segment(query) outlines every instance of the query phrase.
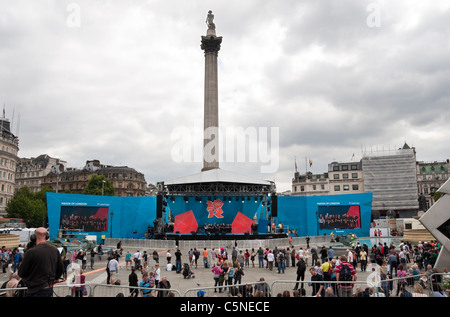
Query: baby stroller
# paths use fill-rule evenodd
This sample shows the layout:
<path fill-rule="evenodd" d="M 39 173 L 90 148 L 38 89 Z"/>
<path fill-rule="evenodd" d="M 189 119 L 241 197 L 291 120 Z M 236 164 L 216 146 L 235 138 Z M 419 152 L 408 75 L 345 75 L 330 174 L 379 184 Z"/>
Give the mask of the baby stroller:
<path fill-rule="evenodd" d="M 194 278 L 195 276 L 194 277 L 194 272 L 190 269 L 190 265 L 188 263 L 184 263 L 183 265 L 183 269 L 182 273 L 185 279 L 188 278 L 192 278 L 190 277 Z"/>

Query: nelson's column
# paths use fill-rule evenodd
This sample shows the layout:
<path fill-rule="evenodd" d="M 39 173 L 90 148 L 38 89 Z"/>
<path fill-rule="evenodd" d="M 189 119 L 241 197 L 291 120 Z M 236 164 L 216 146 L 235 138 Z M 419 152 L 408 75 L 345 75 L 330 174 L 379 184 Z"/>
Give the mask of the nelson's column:
<path fill-rule="evenodd" d="M 206 21 L 208 27 L 206 36 L 201 36 L 201 48 L 204 52 L 205 58 L 205 75 L 204 98 L 204 137 L 203 160 L 203 166 L 202 171 L 205 171 L 219 168 L 219 140 L 218 135 L 219 131 L 218 114 L 218 70 L 217 61 L 218 53 L 223 38 L 216 36 L 215 25 L 213 22 L 215 16 L 209 10 Z"/>

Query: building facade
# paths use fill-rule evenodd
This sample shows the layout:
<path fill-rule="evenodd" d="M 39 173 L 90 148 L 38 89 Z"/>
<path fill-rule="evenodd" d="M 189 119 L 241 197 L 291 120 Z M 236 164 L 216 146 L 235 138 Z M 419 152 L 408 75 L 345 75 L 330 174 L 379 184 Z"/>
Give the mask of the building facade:
<path fill-rule="evenodd" d="M 394 150 L 365 153 L 362 159 L 362 163 L 364 186 L 366 192 L 372 192 L 373 196 L 373 210 L 381 216 L 392 215 L 402 218 L 417 216 L 419 209 L 416 169 L 416 152 L 406 144 L 401 148 Z"/>
<path fill-rule="evenodd" d="M 18 161 L 19 141 L 18 137 L 12 134 L 10 130 L 10 122 L 4 118 L 0 120 L 1 131 L 0 144 L 0 216 L 5 216 L 6 214 L 5 208 L 9 200 L 13 197 L 15 190 L 15 172 Z"/>
<path fill-rule="evenodd" d="M 343 163 L 333 162 L 328 165 L 328 172 L 330 185 L 329 187 L 330 189 L 329 194 L 334 195 L 345 194 L 364 193 L 364 186 L 362 169 L 362 165 L 361 161 L 357 162 L 347 162 Z"/>
<path fill-rule="evenodd" d="M 68 163 L 57 158 L 53 158 L 46 154 L 42 154 L 35 158 L 20 158 L 16 167 L 16 180 L 15 182 L 17 190 L 25 186 L 29 187 L 32 192 L 37 192 L 41 190 L 42 186 L 42 181 L 44 177 L 48 175 L 55 166 L 62 166 L 62 170 Z"/>
<path fill-rule="evenodd" d="M 418 188 L 419 197 L 419 201 L 424 204 L 419 206 L 422 210 L 426 210 L 432 206 L 435 202 L 434 193 L 438 189 L 448 180 L 449 176 L 449 170 L 450 166 L 449 159 L 443 161 L 426 162 L 420 161 L 416 163 L 417 184 Z"/>
<path fill-rule="evenodd" d="M 446 182 L 450 176 L 450 160 L 430 162 L 416 162 L 416 151 L 405 143 L 403 147 L 395 150 L 371 151 L 363 154 L 363 158 L 358 162 L 333 162 L 328 165 L 328 173 L 314 174 L 310 172 L 302 175 L 296 172 L 292 181 L 292 189 L 290 196 L 305 196 L 334 195 L 369 192 L 373 194 L 373 207 L 374 215 L 383 216 L 409 217 L 417 216 L 419 211 L 425 211 L 433 205 L 435 201 L 434 192 Z"/>
<path fill-rule="evenodd" d="M 303 175 L 296 171 L 292 180 L 292 187 L 291 196 L 312 196 L 329 195 L 329 185 L 328 173 L 319 174 L 315 174 L 308 172 Z"/>
<path fill-rule="evenodd" d="M 103 175 L 106 179 L 110 181 L 115 190 L 115 196 L 145 196 L 146 194 L 147 186 L 144 175 L 132 168 L 125 166 L 112 166 L 100 164 L 101 163 L 97 160 L 86 161 L 86 165 L 82 169 L 72 168 L 68 168 L 63 171 L 57 171 L 53 170 L 42 180 L 42 186 L 46 186 L 58 192 L 62 192 L 67 191 L 76 194 L 83 194 L 86 187 L 92 175 Z"/>

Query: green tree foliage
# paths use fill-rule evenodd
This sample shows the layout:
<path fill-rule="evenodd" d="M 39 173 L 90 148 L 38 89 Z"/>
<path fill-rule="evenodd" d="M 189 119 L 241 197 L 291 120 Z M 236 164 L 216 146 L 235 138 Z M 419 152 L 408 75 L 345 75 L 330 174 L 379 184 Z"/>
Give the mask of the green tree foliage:
<path fill-rule="evenodd" d="M 52 190 L 48 188 L 44 188 L 40 191 L 36 193 L 31 192 L 28 186 L 25 186 L 17 190 L 12 199 L 10 199 L 6 207 L 7 218 L 22 218 L 28 227 L 35 227 L 44 226 L 47 218 L 46 193 L 47 192 Z"/>
<path fill-rule="evenodd" d="M 115 192 L 115 190 L 110 181 L 106 179 L 104 175 L 101 175 L 93 174 L 88 183 L 85 189 L 84 193 L 90 195 L 97 195 L 114 196 Z"/>

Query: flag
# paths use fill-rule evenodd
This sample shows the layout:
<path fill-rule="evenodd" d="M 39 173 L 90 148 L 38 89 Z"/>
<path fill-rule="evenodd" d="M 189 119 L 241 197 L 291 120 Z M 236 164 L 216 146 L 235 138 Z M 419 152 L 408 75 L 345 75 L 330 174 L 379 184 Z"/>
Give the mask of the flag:
<path fill-rule="evenodd" d="M 295 159 L 295 172 L 299 171 L 297 169 L 297 164 Z"/>
<path fill-rule="evenodd" d="M 309 162 L 310 168 L 312 165 L 312 160 L 310 158 Z"/>
<path fill-rule="evenodd" d="M 351 159 L 352 161 L 354 158 L 354 152 Z"/>

